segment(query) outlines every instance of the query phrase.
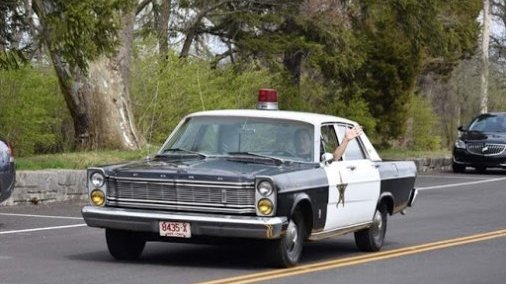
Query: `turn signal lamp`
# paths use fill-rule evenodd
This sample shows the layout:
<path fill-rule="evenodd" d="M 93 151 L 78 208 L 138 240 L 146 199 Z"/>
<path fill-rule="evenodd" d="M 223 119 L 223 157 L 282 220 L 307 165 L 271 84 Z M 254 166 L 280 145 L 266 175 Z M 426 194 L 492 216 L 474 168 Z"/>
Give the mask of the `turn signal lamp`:
<path fill-rule="evenodd" d="M 258 93 L 257 109 L 262 110 L 278 110 L 278 95 L 276 90 L 274 89 L 260 89 Z"/>
<path fill-rule="evenodd" d="M 92 204 L 96 206 L 101 206 L 105 204 L 105 196 L 104 192 L 98 189 L 96 189 L 91 192 L 90 197 Z"/>
<path fill-rule="evenodd" d="M 269 215 L 272 213 L 273 209 L 273 204 L 271 201 L 271 200 L 265 198 L 260 200 L 259 201 L 257 205 L 259 212 L 264 215 Z"/>

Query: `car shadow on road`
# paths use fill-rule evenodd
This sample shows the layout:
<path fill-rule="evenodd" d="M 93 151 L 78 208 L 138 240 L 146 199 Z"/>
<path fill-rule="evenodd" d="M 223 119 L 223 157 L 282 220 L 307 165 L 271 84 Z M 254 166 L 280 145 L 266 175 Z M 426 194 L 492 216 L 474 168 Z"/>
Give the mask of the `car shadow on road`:
<path fill-rule="evenodd" d="M 67 257 L 72 260 L 98 262 L 111 263 L 153 265 L 187 267 L 221 268 L 225 267 L 234 269 L 251 270 L 256 270 L 260 268 L 273 268 L 268 256 L 268 252 L 262 243 L 252 242 L 245 242 L 241 244 L 225 245 L 203 245 L 148 242 L 140 258 L 134 261 L 119 261 L 110 256 L 107 250 L 71 255 Z M 300 264 L 306 264 L 339 258 L 352 256 L 360 254 L 352 240 L 338 238 L 306 243 Z"/>

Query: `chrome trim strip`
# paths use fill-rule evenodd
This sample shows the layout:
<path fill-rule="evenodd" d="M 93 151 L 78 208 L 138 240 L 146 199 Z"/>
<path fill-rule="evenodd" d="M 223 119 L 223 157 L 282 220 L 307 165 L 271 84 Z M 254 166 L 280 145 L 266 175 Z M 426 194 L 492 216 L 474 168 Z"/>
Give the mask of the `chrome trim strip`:
<path fill-rule="evenodd" d="M 144 203 L 149 204 L 153 204 L 153 203 L 157 204 L 170 205 L 179 205 L 183 206 L 188 205 L 193 206 L 193 205 L 197 206 L 201 206 L 221 208 L 255 208 L 254 204 L 245 205 L 233 204 L 206 203 L 189 202 L 169 201 L 158 200 L 142 199 L 119 198 L 117 197 L 107 196 L 107 201 L 117 202 Z"/>
<path fill-rule="evenodd" d="M 253 208 L 221 208 L 213 207 L 191 206 L 169 205 L 162 204 L 158 204 L 148 203 L 150 204 L 135 202 L 123 202 L 111 201 L 106 204 L 112 206 L 125 207 L 132 208 L 155 209 L 171 210 L 184 211 L 197 211 L 201 212 L 222 213 L 245 214 L 255 214 L 256 210 Z"/>
<path fill-rule="evenodd" d="M 128 182 L 132 184 L 148 184 L 165 185 L 170 186 L 191 187 L 211 187 L 220 188 L 241 189 L 253 189 L 254 187 L 253 185 L 249 186 L 224 185 L 212 184 L 203 184 L 179 183 L 168 180 L 164 182 L 159 181 L 153 182 L 152 182 L 148 180 L 139 181 L 135 180 L 128 180 L 124 180 L 118 181 L 119 184 L 123 183 Z"/>
<path fill-rule="evenodd" d="M 288 221 L 286 217 L 268 217 L 246 216 L 233 216 L 211 215 L 171 213 L 161 212 L 156 212 L 136 211 L 105 207 L 85 206 L 82 210 L 83 213 L 87 213 L 104 214 L 110 216 L 117 216 L 137 218 L 144 218 L 160 220 L 177 220 L 189 222 L 209 222 L 228 223 L 245 224 L 268 225 L 266 224 L 274 225 Z"/>
<path fill-rule="evenodd" d="M 316 240 L 320 240 L 322 239 L 340 235 L 342 235 L 356 231 L 370 227 L 373 222 L 369 220 L 369 222 L 362 223 L 355 225 L 348 226 L 330 230 L 313 233 L 310 235 L 308 239 L 312 241 Z"/>
<path fill-rule="evenodd" d="M 410 195 L 407 206 L 411 208 L 414 203 L 418 194 L 418 190 L 415 188 L 413 188 Z"/>
<path fill-rule="evenodd" d="M 166 183 L 171 183 L 182 184 L 186 183 L 191 184 L 211 184 L 215 185 L 244 186 L 248 186 L 253 187 L 255 183 L 253 182 L 236 182 L 214 181 L 200 181 L 173 179 L 166 179 L 144 178 L 126 177 L 108 176 L 108 178 L 113 179 L 120 180 L 137 181 L 141 182 L 144 181 L 152 181 Z"/>

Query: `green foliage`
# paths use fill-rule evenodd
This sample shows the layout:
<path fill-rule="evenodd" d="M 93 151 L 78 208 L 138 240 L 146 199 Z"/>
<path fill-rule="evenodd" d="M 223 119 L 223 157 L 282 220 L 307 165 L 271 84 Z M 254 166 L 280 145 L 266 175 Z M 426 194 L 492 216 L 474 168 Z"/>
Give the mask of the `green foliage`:
<path fill-rule="evenodd" d="M 159 59 L 156 55 L 139 56 L 134 60 L 131 86 L 133 102 L 133 108 L 139 129 L 149 143 L 162 143 L 180 120 L 186 115 L 192 112 L 205 110 L 235 108 L 254 108 L 256 102 L 258 89 L 264 87 L 276 87 L 271 77 L 266 70 L 261 69 L 250 66 L 243 66 L 242 70 L 238 70 L 237 66 L 228 65 L 222 68 L 212 69 L 207 62 L 196 59 L 179 59 L 176 54 L 170 53 L 167 63 L 160 64 Z"/>
<path fill-rule="evenodd" d="M 6 70 L 19 68 L 22 65 L 26 64 L 28 60 L 28 56 L 29 46 L 22 42 L 23 40 L 22 34 L 26 32 L 28 28 L 24 21 L 25 16 L 23 9 L 19 9 L 19 6 L 22 5 L 22 1 L 18 0 L 10 0 L 6 1 L 0 1 L 0 70 Z"/>
<path fill-rule="evenodd" d="M 63 149 L 63 139 L 62 126 L 68 115 L 65 110 L 65 103 L 60 95 L 57 80 L 51 69 L 42 66 L 33 68 L 25 67 L 17 70 L 5 71 L 0 71 L 0 136 L 5 137 L 14 147 L 17 156 L 24 156 L 36 153 L 50 152 Z"/>
<path fill-rule="evenodd" d="M 119 14 L 121 10 L 127 11 L 133 7 L 134 2 L 130 0 L 52 0 L 41 8 L 34 2 L 36 11 L 42 19 L 47 36 L 46 41 L 51 52 L 57 52 L 72 66 L 76 66 L 85 71 L 87 70 L 87 63 L 102 54 L 112 54 L 119 43 L 117 33 L 121 26 Z"/>
<path fill-rule="evenodd" d="M 421 151 L 426 150 L 439 150 L 441 147 L 441 138 L 438 134 L 438 122 L 433 112 L 429 101 L 419 96 L 413 96 L 410 111 L 411 121 L 410 132 L 411 140 L 407 144 L 409 150 Z"/>

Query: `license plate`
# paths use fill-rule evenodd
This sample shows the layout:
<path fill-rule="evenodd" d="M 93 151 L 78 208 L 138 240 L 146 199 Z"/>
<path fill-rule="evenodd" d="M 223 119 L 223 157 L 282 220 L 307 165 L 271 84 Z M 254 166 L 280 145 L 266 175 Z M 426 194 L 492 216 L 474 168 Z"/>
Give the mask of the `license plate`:
<path fill-rule="evenodd" d="M 182 222 L 181 222 L 160 221 L 159 224 L 159 232 L 161 236 L 171 237 L 186 238 L 191 238 L 191 228 L 190 223 Z"/>

